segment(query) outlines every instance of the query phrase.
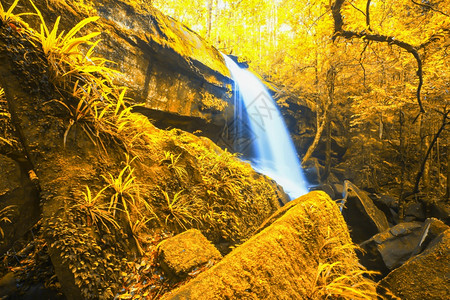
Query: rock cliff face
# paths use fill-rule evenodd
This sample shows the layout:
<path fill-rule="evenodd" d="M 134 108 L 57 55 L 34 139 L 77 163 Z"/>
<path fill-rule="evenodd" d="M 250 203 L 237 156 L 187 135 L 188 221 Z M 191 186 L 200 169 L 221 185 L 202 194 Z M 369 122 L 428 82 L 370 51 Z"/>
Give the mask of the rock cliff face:
<path fill-rule="evenodd" d="M 136 1 L 116 0 L 85 1 L 74 0 L 72 1 L 35 1 L 37 6 L 51 25 L 57 16 L 61 16 L 60 28 L 67 31 L 84 18 L 91 16 L 101 16 L 98 21 L 86 27 L 86 32 L 100 31 L 102 41 L 97 48 L 97 55 L 114 62 L 113 67 L 121 72 L 117 79 L 120 84 L 129 87 L 128 96 L 141 106 L 139 111 L 157 122 L 161 128 L 176 127 L 192 131 L 201 130 L 214 141 L 218 140 L 218 134 L 228 118 L 232 116 L 232 104 L 229 103 L 231 95 L 231 82 L 229 72 L 219 51 L 210 45 L 194 32 L 179 22 L 163 14 L 149 5 L 137 5 Z M 33 11 L 31 4 L 27 1 L 23 1 L 17 11 Z M 14 1 L 7 1 L 6 7 Z"/>

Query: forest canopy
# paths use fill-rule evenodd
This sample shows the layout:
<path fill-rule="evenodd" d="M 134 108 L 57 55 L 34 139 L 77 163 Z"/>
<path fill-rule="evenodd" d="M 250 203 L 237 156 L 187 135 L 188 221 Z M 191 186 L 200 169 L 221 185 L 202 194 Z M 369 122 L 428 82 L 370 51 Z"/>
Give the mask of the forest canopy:
<path fill-rule="evenodd" d="M 425 189 L 437 195 L 449 195 L 449 171 L 447 159 L 450 148 L 448 139 L 449 109 L 449 90 L 450 2 L 443 0 L 386 0 L 382 1 L 358 0 L 351 1 L 235 0 L 196 0 L 192 1 L 154 0 L 153 5 L 191 28 L 224 53 L 230 53 L 249 63 L 250 67 L 280 88 L 282 94 L 310 104 L 317 115 L 316 138 L 309 149 L 301 149 L 304 163 L 310 158 L 318 143 L 331 140 L 337 123 L 342 124 L 348 129 L 352 155 L 347 155 L 347 162 L 358 160 L 363 186 L 395 188 L 399 194 L 410 195 Z M 334 161 L 331 153 L 321 162 L 331 168 L 342 162 Z M 280 105 L 290 105 L 281 96 L 278 101 Z M 330 173 L 326 172 L 324 180 Z"/>

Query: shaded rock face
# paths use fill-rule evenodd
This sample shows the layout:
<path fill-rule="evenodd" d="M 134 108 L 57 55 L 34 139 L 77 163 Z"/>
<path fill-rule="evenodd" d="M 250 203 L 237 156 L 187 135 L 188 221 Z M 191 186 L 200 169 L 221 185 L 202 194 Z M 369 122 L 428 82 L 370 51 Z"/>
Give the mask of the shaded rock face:
<path fill-rule="evenodd" d="M 345 186 L 344 199 L 346 199 L 345 206 L 342 213 L 351 231 L 352 240 L 356 243 L 360 243 L 367 240 L 377 233 L 381 233 L 389 228 L 389 224 L 383 212 L 377 208 L 369 197 L 366 192 L 362 191 L 349 181 L 345 181 L 344 186 Z"/>
<path fill-rule="evenodd" d="M 384 277 L 391 270 L 401 265 L 409 259 L 420 242 L 423 224 L 418 222 L 411 222 L 407 223 L 402 223 L 397 225 L 382 233 L 377 234 L 367 241 L 360 244 L 360 245 L 366 252 L 360 256 L 363 265 L 372 270 L 380 271 Z"/>
<path fill-rule="evenodd" d="M 395 295 L 403 299 L 417 300 L 428 299 L 447 299 L 450 294 L 450 287 L 449 283 L 450 277 L 450 229 L 448 229 L 432 241 L 429 247 L 421 254 L 413 258 L 400 267 L 393 271 L 380 282 L 380 286 L 387 288 Z"/>
<path fill-rule="evenodd" d="M 4 237 L 0 241 L 0 253 L 2 254 L 9 250 L 13 243 L 24 235 L 40 218 L 39 192 L 29 178 L 26 169 L 21 168 L 20 164 L 12 159 L 0 154 L 0 209 L 12 206 L 9 216 L 11 223 L 1 222 L 0 225 L 4 233 Z"/>
<path fill-rule="evenodd" d="M 312 192 L 293 201 L 273 216 L 264 229 L 233 251 L 214 267 L 208 270 L 178 289 L 164 296 L 163 299 L 321 299 L 316 293 L 316 282 L 312 282 L 316 278 L 318 263 L 324 261 L 331 263 L 339 260 L 344 268 L 353 268 L 358 263 L 354 251 L 333 251 L 341 246 L 351 242 L 345 223 L 335 203 L 324 192 Z M 357 281 L 362 278 L 351 278 Z"/>

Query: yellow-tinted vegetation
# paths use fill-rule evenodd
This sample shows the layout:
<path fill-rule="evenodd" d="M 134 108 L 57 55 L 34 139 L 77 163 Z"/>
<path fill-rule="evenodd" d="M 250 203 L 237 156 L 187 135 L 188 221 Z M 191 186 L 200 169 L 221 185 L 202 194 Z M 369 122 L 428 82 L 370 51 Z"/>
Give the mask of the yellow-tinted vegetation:
<path fill-rule="evenodd" d="M 307 163 L 318 146 L 334 139 L 341 143 L 344 132 L 336 133 L 339 128 L 345 128 L 345 137 L 351 145 L 350 154 L 344 161 L 332 161 L 332 152 L 320 163 L 326 166 L 326 170 L 358 167 L 358 186 L 380 188 L 397 195 L 424 192 L 437 199 L 450 197 L 449 163 L 444 154 L 448 152 L 448 130 L 439 130 L 449 124 L 449 102 L 448 97 L 450 65 L 448 60 L 450 24 L 450 2 L 438 0 L 428 1 L 393 0 L 380 1 L 360 0 L 350 1 L 338 0 L 296 1 L 292 0 L 202 1 L 153 0 L 155 6 L 195 30 L 224 53 L 231 53 L 248 62 L 250 66 L 278 86 L 281 106 L 294 108 L 299 104 L 312 108 L 316 113 L 316 136 L 307 149 L 302 149 L 303 163 Z M 322 175 L 322 180 L 328 180 L 329 171 Z"/>
<path fill-rule="evenodd" d="M 115 71 L 105 66 L 106 60 L 94 56 L 95 48 L 100 41 L 92 41 L 99 33 L 80 34 L 80 30 L 90 23 L 98 21 L 96 17 L 85 19 L 67 32 L 59 29 L 59 17 L 51 29 L 47 26 L 42 14 L 31 1 L 40 21 L 40 30 L 35 30 L 15 21 L 11 23 L 19 29 L 12 32 L 29 41 L 29 50 L 42 54 L 46 61 L 38 63 L 46 68 L 51 75 L 49 79 L 59 96 L 46 102 L 46 106 L 64 114 L 65 131 L 60 143 L 67 149 L 73 149 L 82 138 L 80 133 L 92 143 L 104 159 L 119 159 L 115 166 L 106 166 L 100 177 L 102 185 L 84 185 L 73 192 L 74 199 L 65 199 L 70 208 L 64 214 L 71 217 L 66 219 L 59 217 L 46 221 L 44 233 L 55 241 L 51 246 L 61 252 L 61 258 L 74 274 L 76 284 L 82 288 L 83 296 L 89 298 L 109 298 L 116 287 L 118 267 L 127 268 L 118 258 L 100 247 L 101 243 L 106 243 L 107 238 L 91 239 L 88 234 L 93 230 L 101 237 L 104 233 L 109 239 L 127 234 L 133 240 L 138 253 L 142 254 L 146 235 L 155 230 L 161 229 L 177 233 L 193 227 L 200 230 L 214 242 L 225 241 L 232 245 L 245 241 L 262 221 L 279 206 L 277 196 L 268 182 L 254 172 L 250 166 L 238 160 L 235 156 L 218 148 L 209 141 L 179 130 L 163 131 L 154 127 L 146 117 L 132 112 L 133 107 L 126 104 L 126 89 L 113 83 Z M 88 258 L 82 253 L 91 253 L 92 257 Z M 94 274 L 90 274 L 91 269 L 99 270 Z M 104 257 L 95 261 L 97 256 Z"/>
<path fill-rule="evenodd" d="M 144 254 L 147 235 L 158 229 L 178 233 L 196 227 L 214 243 L 225 242 L 235 247 L 250 238 L 255 230 L 278 206 L 278 200 L 273 188 L 263 176 L 256 173 L 233 154 L 223 151 L 209 141 L 176 129 L 168 131 L 158 129 L 144 116 L 133 112 L 133 106 L 128 105 L 125 88 L 114 84 L 116 71 L 109 67 L 113 63 L 95 55 L 99 32 L 80 34 L 89 24 L 99 22 L 99 17 L 87 17 L 67 32 L 59 28 L 60 18 L 49 28 L 42 14 L 31 1 L 40 22 L 39 30 L 31 28 L 19 18 L 28 14 L 13 15 L 18 4 L 16 0 L 6 11 L 0 3 L 0 22 L 10 35 L 18 35 L 31 43 L 33 50 L 47 59 L 40 63 L 45 67 L 58 97 L 45 103 L 63 110 L 65 129 L 60 142 L 67 148 L 77 147 L 80 131 L 98 151 L 100 158 L 116 160 L 116 164 L 103 166 L 98 177 L 101 184 L 79 186 L 73 193 L 67 213 L 75 216 L 72 221 L 59 217 L 45 223 L 45 233 L 55 241 L 50 246 L 61 251 L 61 259 L 68 265 L 85 297 L 107 299 L 115 296 L 119 274 L 128 270 L 127 262 L 102 250 L 101 243 L 111 243 L 118 236 L 132 238 L 138 253 Z M 236 53 L 249 60 L 253 68 L 264 72 L 290 95 L 304 95 L 306 103 L 317 112 L 317 140 L 327 126 L 338 120 L 342 107 L 352 110 L 341 114 L 349 120 L 349 128 L 362 134 L 361 142 L 377 149 L 389 145 L 401 159 L 403 169 L 391 181 L 403 190 L 414 183 L 404 178 L 406 159 L 411 156 L 403 142 L 407 137 L 385 137 L 385 122 L 400 133 L 406 127 L 401 116 L 406 112 L 417 112 L 417 60 L 401 47 L 393 49 L 396 43 L 380 44 L 365 34 L 380 35 L 385 34 L 406 41 L 415 48 L 424 64 L 422 99 L 428 115 L 419 114 L 422 138 L 428 139 L 441 126 L 436 117 L 443 117 L 442 129 L 448 122 L 447 77 L 448 65 L 444 60 L 449 45 L 444 36 L 448 31 L 448 5 L 441 1 L 429 7 L 409 7 L 404 0 L 396 4 L 406 9 L 400 12 L 393 9 L 395 2 L 387 1 L 374 5 L 370 16 L 380 22 L 368 22 L 369 12 L 362 9 L 364 1 L 197 1 L 198 6 L 179 1 L 156 2 L 168 12 L 183 14 L 180 18 L 196 29 L 193 22 L 200 23 L 199 12 L 206 11 L 206 25 L 198 31 L 223 51 Z M 314 220 L 317 210 L 310 202 L 303 223 L 306 237 L 300 243 L 308 249 L 308 239 L 311 235 L 320 238 L 312 281 L 307 293 L 310 299 L 375 299 L 374 283 L 362 276 L 370 273 L 356 265 L 353 245 L 340 243 L 333 237 L 347 229 L 313 226 L 327 223 L 329 216 Z M 345 16 L 345 29 L 359 33 L 348 38 L 343 32 L 334 32 L 332 9 L 337 2 L 344 3 L 338 13 Z M 362 161 L 375 161 L 391 171 L 393 163 L 374 156 L 363 147 Z M 215 103 L 212 95 L 203 95 L 204 106 L 224 110 L 223 103 Z M 437 166 L 437 194 L 442 194 L 444 183 L 443 167 Z M 0 210 L 0 222 L 8 222 L 11 207 Z M 373 181 L 374 164 L 365 168 L 367 181 Z M 177 42 L 176 34 L 167 36 L 160 44 Z M 146 2 L 125 1 L 129 4 L 149 9 Z M 179 46 L 177 51 L 186 56 L 193 48 Z M 280 101 L 286 106 L 293 104 L 285 98 Z M 93 12 L 86 3 L 87 16 Z M 428 24 L 427 30 L 422 30 L 422 23 Z M 298 239 L 298 232 L 288 232 Z M 91 239 L 93 231 L 98 239 Z M 400 129 L 393 125 L 398 120 Z M 239 28 L 230 30 L 230 24 Z M 5 96 L 0 88 L 0 98 Z M 429 119 L 429 126 L 422 125 Z M 411 147 L 420 148 L 414 142 Z"/>

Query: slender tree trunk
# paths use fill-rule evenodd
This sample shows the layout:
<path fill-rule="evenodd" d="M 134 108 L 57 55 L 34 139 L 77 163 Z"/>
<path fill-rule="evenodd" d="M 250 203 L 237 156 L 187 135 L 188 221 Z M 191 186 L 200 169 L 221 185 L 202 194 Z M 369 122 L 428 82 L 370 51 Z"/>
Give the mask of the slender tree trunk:
<path fill-rule="evenodd" d="M 329 117 L 327 122 L 326 123 L 326 150 L 325 157 L 326 157 L 325 161 L 325 165 L 324 176 L 322 179 L 323 181 L 327 181 L 331 172 L 331 146 L 332 142 L 331 129 L 331 118 Z"/>
<path fill-rule="evenodd" d="M 438 139 L 440 135 L 444 129 L 449 123 L 447 120 L 450 113 L 450 111 L 448 111 L 443 113 L 443 120 L 441 125 L 439 129 L 435 135 L 430 145 L 429 146 L 424 158 L 423 159 L 416 177 L 415 185 L 413 190 L 413 194 L 415 194 L 419 192 L 419 186 L 421 179 L 423 176 L 425 168 L 425 166 L 430 155 L 431 151 Z"/>
<path fill-rule="evenodd" d="M 430 173 L 431 163 L 431 159 L 427 159 L 424 167 L 423 180 L 423 186 L 425 190 L 429 190 L 428 189 L 430 186 Z M 424 139 L 424 144 L 427 149 L 431 149 L 430 154 L 431 158 L 432 157 L 433 147 L 430 148 L 430 138 L 427 134 Z"/>
<path fill-rule="evenodd" d="M 323 108 L 322 119 L 319 112 L 321 105 L 319 84 L 318 53 L 316 49 L 315 56 L 315 81 L 314 86 L 315 84 L 316 100 L 316 128 L 317 128 L 315 136 L 313 142 L 309 147 L 307 151 L 302 160 L 302 165 L 307 161 L 308 161 L 311 156 L 315 150 L 319 142 L 328 119 L 328 112 L 329 106 Z"/>
<path fill-rule="evenodd" d="M 328 110 L 330 109 L 330 105 L 328 105 L 325 109 L 324 113 L 322 117 L 322 121 L 318 129 L 317 129 L 315 137 L 313 143 L 311 144 L 302 160 L 302 164 L 303 164 L 310 158 L 317 146 L 328 121 Z M 319 114 L 319 112 L 316 113 Z"/>
<path fill-rule="evenodd" d="M 399 133 L 399 140 L 400 144 L 399 148 L 401 165 L 400 186 L 399 212 L 399 218 L 400 222 L 403 221 L 404 217 L 404 209 L 405 195 L 404 191 L 405 171 L 405 167 L 404 145 L 403 132 L 404 114 L 402 110 L 400 108 L 399 115 L 399 122 L 400 126 Z"/>
<path fill-rule="evenodd" d="M 447 202 L 450 201 L 450 152 L 450 147 L 448 144 L 447 147 L 447 181 L 447 187 L 446 196 Z"/>
<path fill-rule="evenodd" d="M 206 39 L 209 40 L 210 40 L 211 36 L 212 22 L 212 12 L 213 0 L 209 0 L 207 4 L 207 18 L 206 35 Z"/>
<path fill-rule="evenodd" d="M 328 116 L 328 120 L 326 122 L 326 151 L 325 156 L 326 154 L 324 178 L 321 180 L 327 180 L 330 174 L 331 170 L 331 141 L 332 143 L 331 136 L 331 115 L 329 112 Z M 331 108 L 334 101 L 335 81 L 337 73 L 335 67 L 331 66 L 327 73 L 327 80 L 328 100 Z"/>

